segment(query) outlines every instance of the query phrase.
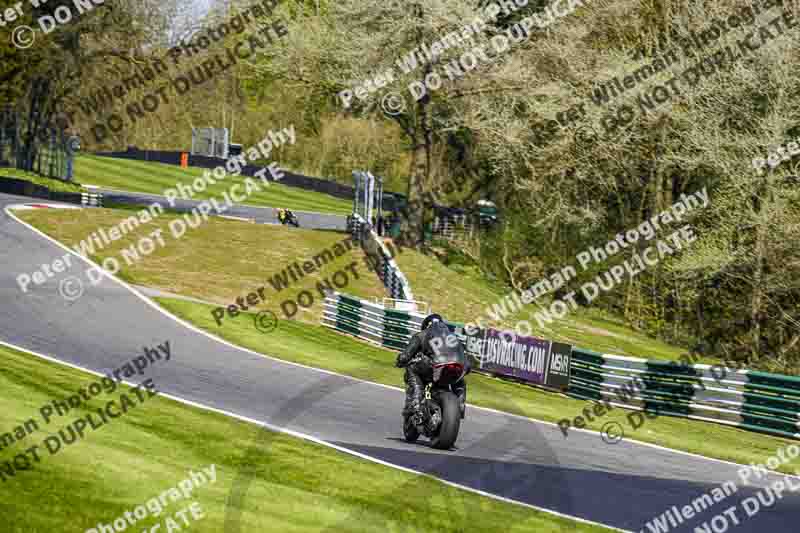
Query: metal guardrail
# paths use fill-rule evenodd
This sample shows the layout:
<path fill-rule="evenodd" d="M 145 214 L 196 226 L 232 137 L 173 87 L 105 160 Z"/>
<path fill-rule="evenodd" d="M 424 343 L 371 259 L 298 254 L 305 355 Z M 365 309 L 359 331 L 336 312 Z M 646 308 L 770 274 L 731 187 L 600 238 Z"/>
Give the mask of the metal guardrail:
<path fill-rule="evenodd" d="M 648 411 L 661 415 L 674 416 L 712 422 L 739 427 L 753 431 L 800 439 L 800 378 L 742 369 L 738 370 L 704 364 L 688 365 L 673 361 L 661 361 L 602 354 L 579 348 L 572 348 L 570 383 L 568 393 L 572 396 L 587 400 L 606 401 L 615 406 Z"/>
<path fill-rule="evenodd" d="M 391 308 L 406 311 L 416 311 L 427 316 L 430 312 L 430 303 L 418 300 L 397 299 L 391 298 L 383 298 L 382 304 L 384 308 Z"/>
<path fill-rule="evenodd" d="M 420 330 L 422 321 L 426 315 L 412 312 L 388 309 L 378 304 L 351 297 L 337 292 L 327 294 L 323 304 L 322 324 L 335 329 L 388 348 L 400 350 L 406 347 L 411 336 Z"/>
<path fill-rule="evenodd" d="M 464 324 L 445 321 L 449 328 L 464 344 L 466 354 L 471 358 L 473 372 L 514 379 L 532 385 L 561 390 L 566 390 L 568 383 L 568 365 L 570 346 L 530 337 L 518 337 L 512 340 L 502 341 L 493 334 L 489 338 L 478 333 L 465 331 Z M 406 347 L 411 336 L 419 331 L 426 314 L 390 309 L 378 304 L 331 291 L 324 300 L 322 324 L 337 330 L 391 349 L 400 350 Z M 518 356 L 504 357 L 512 352 Z"/>
<path fill-rule="evenodd" d="M 354 235 L 359 241 L 370 256 L 379 260 L 379 264 L 375 265 L 376 272 L 388 290 L 392 298 L 401 300 L 414 301 L 414 297 L 409 283 L 381 238 L 377 234 L 369 223 L 358 214 L 353 214 L 350 219 L 349 226 Z"/>
<path fill-rule="evenodd" d="M 468 239 L 473 235 L 474 225 L 470 217 L 465 215 L 438 216 L 434 219 L 430 227 L 430 233 L 432 238 L 439 237 L 449 241 L 462 241 Z"/>
<path fill-rule="evenodd" d="M 81 192 L 81 204 L 83 205 L 97 207 L 103 207 L 103 197 L 102 193 Z"/>

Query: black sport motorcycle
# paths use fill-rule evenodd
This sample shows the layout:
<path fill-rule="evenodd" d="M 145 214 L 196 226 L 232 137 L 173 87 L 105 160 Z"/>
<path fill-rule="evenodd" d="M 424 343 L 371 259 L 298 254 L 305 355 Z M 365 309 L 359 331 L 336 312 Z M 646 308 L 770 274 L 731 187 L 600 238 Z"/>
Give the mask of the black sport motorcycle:
<path fill-rule="evenodd" d="M 294 213 L 290 212 L 287 215 L 287 224 L 299 228 L 299 222 Z"/>
<path fill-rule="evenodd" d="M 463 414 L 463 409 L 458 396 L 452 391 L 452 386 L 464 378 L 466 372 L 463 357 L 441 354 L 432 357 L 430 380 L 426 385 L 422 407 L 423 422 L 418 427 L 414 425 L 410 415 L 404 415 L 403 426 L 404 437 L 407 442 L 415 442 L 421 434 L 429 439 L 433 448 L 446 450 L 451 448 L 457 439 Z M 415 358 L 408 364 L 415 364 L 423 359 Z"/>

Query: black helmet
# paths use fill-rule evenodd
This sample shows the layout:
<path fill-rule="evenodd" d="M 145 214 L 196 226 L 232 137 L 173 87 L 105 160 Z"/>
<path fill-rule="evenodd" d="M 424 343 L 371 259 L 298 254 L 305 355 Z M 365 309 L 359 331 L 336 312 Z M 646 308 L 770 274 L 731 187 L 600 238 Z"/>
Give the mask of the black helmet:
<path fill-rule="evenodd" d="M 431 314 L 424 319 L 421 325 L 421 330 L 425 330 L 431 325 L 436 322 L 443 322 L 442 316 L 434 313 L 435 314 Z"/>

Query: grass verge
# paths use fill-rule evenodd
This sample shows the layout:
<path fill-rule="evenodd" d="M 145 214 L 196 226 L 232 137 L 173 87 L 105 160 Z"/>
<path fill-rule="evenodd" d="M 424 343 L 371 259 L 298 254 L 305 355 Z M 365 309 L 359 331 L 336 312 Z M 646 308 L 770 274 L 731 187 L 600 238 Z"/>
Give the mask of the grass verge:
<path fill-rule="evenodd" d="M 385 289 L 376 275 L 367 269 L 363 251 L 355 245 L 342 244 L 348 236 L 342 233 L 248 223 L 213 217 L 195 229 L 190 229 L 179 239 L 175 239 L 168 224 L 181 216 L 165 213 L 149 223 L 140 225 L 120 239 L 92 252 L 96 259 L 111 257 L 117 259 L 122 267 L 118 276 L 132 283 L 192 297 L 226 306 L 234 303 L 236 299 L 263 288 L 266 302 L 256 307 L 283 316 L 282 303 L 288 300 L 297 301 L 299 293 L 307 290 L 314 298 L 313 304 L 306 309 L 297 304 L 296 318 L 314 323 L 319 323 L 322 310 L 322 300 L 317 284 L 347 279 L 346 287 L 340 289 L 363 298 L 385 297 Z M 108 232 L 132 214 L 127 210 L 91 209 L 70 212 L 70 216 L 33 211 L 17 212 L 18 216 L 47 234 L 71 247 L 101 228 Z M 152 232 L 161 229 L 165 245 L 157 246 L 154 252 L 128 264 L 121 253 Z M 316 270 L 294 280 L 287 270 L 296 270 L 295 262 L 302 266 L 307 259 Z M 314 259 L 327 251 L 331 254 Z M 346 265 L 355 263 L 351 271 Z M 293 307 L 287 304 L 286 309 L 293 311 Z"/>
<path fill-rule="evenodd" d="M 148 516 L 136 522 L 130 531 L 148 530 L 159 522 L 166 532 L 170 519 L 180 526 L 168 531 L 180 531 L 186 526 L 176 514 L 194 501 L 202 508 L 202 519 L 185 512 L 191 531 L 222 532 L 231 490 L 245 488 L 243 503 L 239 508 L 242 531 L 308 532 L 325 530 L 362 532 L 381 531 L 496 531 L 498 523 L 509 524 L 511 532 L 608 531 L 466 492 L 429 479 L 368 462 L 300 439 L 260 429 L 250 424 L 154 396 L 95 430 L 87 430 L 85 436 L 51 456 L 45 450 L 40 453 L 40 463 L 1 482 L 4 529 L 11 533 L 86 531 L 100 523 L 109 524 L 187 478 L 189 470 L 196 472 L 215 464 L 216 480 L 197 487 L 189 498 L 167 503 L 158 516 Z M 98 379 L 94 376 L 0 346 L 0 426 L 5 432 L 33 417 L 43 426 L 0 452 L 0 465 L 81 416 L 89 414 L 123 393 L 136 398 L 127 388 L 98 396 L 45 426 L 38 409 L 55 399 L 62 400 Z M 253 474 L 247 487 L 235 483 L 240 471 Z"/>
<path fill-rule="evenodd" d="M 281 274 L 296 261 L 310 260 L 347 236 L 340 233 L 252 224 L 214 218 L 175 241 L 169 237 L 168 222 L 178 217 L 164 214 L 151 223 L 141 225 L 133 232 L 100 251 L 96 255 L 119 257 L 121 251 L 156 229 L 161 229 L 168 240 L 166 248 L 157 250 L 143 261 L 129 266 L 122 261 L 124 278 L 136 284 L 149 286 L 211 302 L 231 304 L 236 298 L 264 286 L 270 300 L 258 309 L 268 309 L 283 317 L 280 303 L 308 289 L 316 300 L 308 309 L 299 308 L 295 318 L 317 324 L 321 315 L 321 298 L 315 284 L 328 279 L 353 260 L 358 266 L 359 280 L 350 275 L 349 282 L 339 290 L 361 298 L 383 298 L 387 294 L 377 277 L 366 269 L 361 249 L 352 250 L 285 289 L 278 290 L 268 281 Z M 476 275 L 449 268 L 433 258 L 405 248 L 395 258 L 410 282 L 416 298 L 431 303 L 434 310 L 450 320 L 468 322 L 483 314 L 505 294 Z M 569 315 L 546 330 L 536 330 L 532 334 L 601 352 L 652 358 L 677 359 L 686 351 L 634 331 L 594 310 L 584 310 Z M 132 214 L 127 210 L 92 209 L 79 212 L 26 212 L 18 215 L 49 235 L 71 246 L 76 244 L 101 227 L 107 230 Z M 527 317 L 537 324 L 532 315 L 536 308 L 530 307 L 494 323 L 500 327 L 513 328 L 516 320 Z M 442 287 L 447 287 L 447 297 L 443 297 Z"/>

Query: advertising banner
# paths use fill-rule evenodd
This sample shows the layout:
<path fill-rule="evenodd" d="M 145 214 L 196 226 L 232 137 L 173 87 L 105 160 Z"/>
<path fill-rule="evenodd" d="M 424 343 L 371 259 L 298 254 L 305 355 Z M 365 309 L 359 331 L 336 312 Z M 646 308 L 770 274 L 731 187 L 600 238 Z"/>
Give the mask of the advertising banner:
<path fill-rule="evenodd" d="M 570 362 L 572 347 L 571 345 L 556 342 L 552 342 L 550 352 L 548 359 L 548 366 L 545 384 L 549 387 L 565 390 L 569 387 Z"/>
<path fill-rule="evenodd" d="M 464 345 L 465 351 L 470 358 L 473 370 L 515 378 L 528 383 L 536 384 L 561 390 L 567 390 L 569 383 L 569 371 L 572 345 L 554 342 L 534 337 L 525 337 L 494 329 L 471 329 L 470 335 L 462 325 L 447 324 Z"/>
<path fill-rule="evenodd" d="M 515 337 L 509 333 L 489 328 L 486 332 L 480 369 L 486 371 L 509 376 L 533 383 L 544 384 L 550 341 L 531 337 Z"/>

